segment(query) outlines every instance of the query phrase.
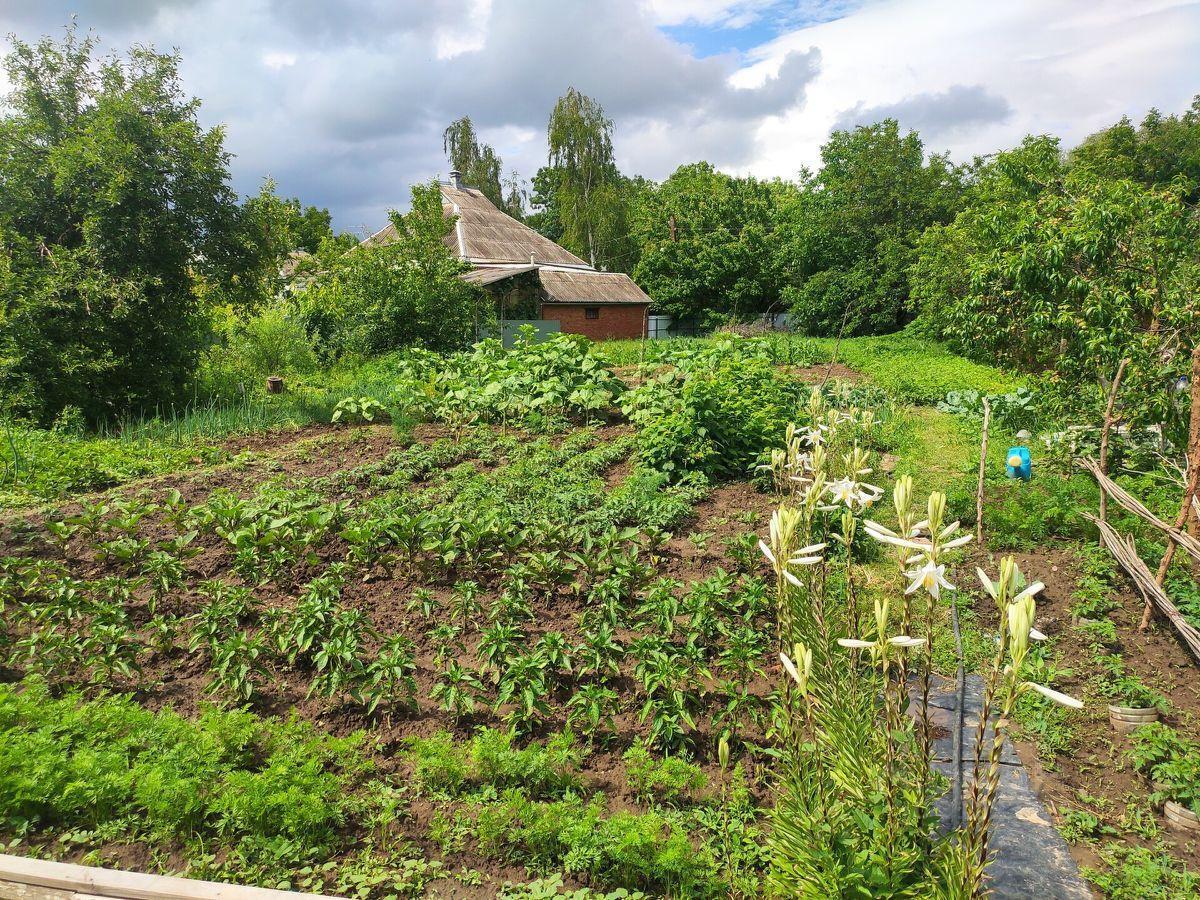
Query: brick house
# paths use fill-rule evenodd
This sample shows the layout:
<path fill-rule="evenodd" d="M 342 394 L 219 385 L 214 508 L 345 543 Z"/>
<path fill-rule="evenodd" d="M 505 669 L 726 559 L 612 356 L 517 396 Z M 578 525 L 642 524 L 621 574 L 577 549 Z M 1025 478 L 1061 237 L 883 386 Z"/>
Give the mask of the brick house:
<path fill-rule="evenodd" d="M 462 184 L 459 172 L 450 172 L 450 182 L 440 185 L 445 215 L 457 217 L 454 229 L 447 236 L 446 243 L 459 258 L 474 266 L 462 279 L 481 286 L 495 299 L 500 323 L 513 320 L 555 322 L 561 332 L 581 334 L 595 340 L 615 338 L 640 338 L 646 335 L 650 299 L 627 274 L 599 271 L 554 242 L 496 208 L 479 190 Z M 371 243 L 388 242 L 393 226 L 389 226 L 366 240 Z"/>

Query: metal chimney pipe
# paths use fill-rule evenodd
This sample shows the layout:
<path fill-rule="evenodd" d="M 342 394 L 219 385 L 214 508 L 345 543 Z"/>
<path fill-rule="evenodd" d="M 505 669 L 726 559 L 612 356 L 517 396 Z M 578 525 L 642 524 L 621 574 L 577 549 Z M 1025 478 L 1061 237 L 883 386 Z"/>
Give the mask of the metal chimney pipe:
<path fill-rule="evenodd" d="M 449 174 L 450 181 L 453 188 L 458 189 L 462 188 L 462 173 L 457 170 L 451 170 Z"/>

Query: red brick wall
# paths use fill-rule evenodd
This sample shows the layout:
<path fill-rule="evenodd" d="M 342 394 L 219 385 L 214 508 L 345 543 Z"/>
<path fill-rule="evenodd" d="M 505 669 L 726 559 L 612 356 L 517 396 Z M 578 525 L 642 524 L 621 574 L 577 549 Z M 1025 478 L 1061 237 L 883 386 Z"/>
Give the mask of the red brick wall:
<path fill-rule="evenodd" d="M 581 334 L 593 340 L 601 340 L 613 338 L 639 338 L 644 336 L 647 323 L 648 304 L 635 303 L 614 305 L 598 304 L 599 318 L 590 320 L 585 317 L 586 305 L 548 303 L 542 305 L 542 319 L 559 321 L 561 332 Z"/>

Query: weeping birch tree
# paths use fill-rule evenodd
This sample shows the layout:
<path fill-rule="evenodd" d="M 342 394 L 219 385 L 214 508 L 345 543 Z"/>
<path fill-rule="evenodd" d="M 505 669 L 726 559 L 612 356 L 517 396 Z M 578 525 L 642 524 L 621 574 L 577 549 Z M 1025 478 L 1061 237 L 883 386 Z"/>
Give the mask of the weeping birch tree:
<path fill-rule="evenodd" d="M 499 209 L 514 217 L 521 218 L 524 211 L 524 201 L 525 193 L 523 184 L 516 172 L 511 172 L 507 179 L 501 180 L 502 161 L 491 146 L 480 141 L 469 116 L 463 116 L 450 124 L 443 132 L 443 148 L 451 167 L 461 173 L 466 184 L 477 188 Z"/>
<path fill-rule="evenodd" d="M 613 124 L 596 100 L 571 87 L 557 102 L 551 114 L 548 126 L 549 164 L 554 173 L 554 198 L 563 226 L 562 243 L 574 252 L 586 257 L 593 266 L 610 263 L 624 233 L 624 205 L 622 201 L 622 178 L 615 164 L 611 135 Z"/>

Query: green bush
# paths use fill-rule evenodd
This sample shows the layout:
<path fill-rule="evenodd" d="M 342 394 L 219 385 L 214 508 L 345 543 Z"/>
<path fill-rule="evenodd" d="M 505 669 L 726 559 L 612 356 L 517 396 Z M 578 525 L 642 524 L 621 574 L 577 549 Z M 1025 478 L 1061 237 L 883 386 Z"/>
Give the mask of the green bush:
<path fill-rule="evenodd" d="M 247 318 L 239 318 L 227 310 L 216 326 L 218 342 L 203 356 L 197 381 L 202 395 L 230 400 L 241 398 L 243 389 L 258 392 L 264 379 L 270 375 L 305 375 L 314 372 L 318 366 L 317 356 L 312 342 L 297 314 L 283 304 L 274 304 Z"/>
<path fill-rule="evenodd" d="M 438 185 L 413 185 L 411 210 L 406 214 L 391 213 L 392 242 L 360 245 L 348 251 L 336 245 L 325 246 L 313 281 L 297 298 L 306 327 L 329 360 L 348 355 L 367 356 L 412 346 L 444 351 L 467 347 L 491 314 L 491 305 L 481 290 L 457 277 L 470 267 L 456 258 L 442 241 L 445 234 L 453 228 L 453 219 L 444 217 Z"/>
<path fill-rule="evenodd" d="M 809 389 L 779 373 L 764 345 L 746 340 L 724 339 L 700 348 L 682 348 L 667 360 L 669 369 L 645 372 L 646 379 L 622 398 L 622 410 L 639 429 L 639 447 L 642 463 L 676 477 L 686 472 L 697 472 L 712 477 L 744 476 L 753 468 L 763 450 L 780 442 L 789 422 L 795 420 Z"/>

